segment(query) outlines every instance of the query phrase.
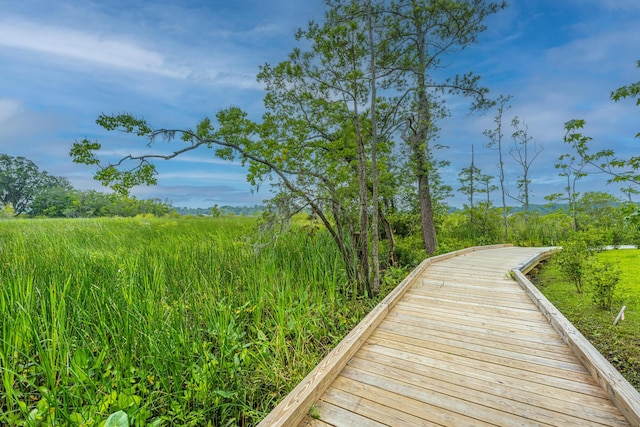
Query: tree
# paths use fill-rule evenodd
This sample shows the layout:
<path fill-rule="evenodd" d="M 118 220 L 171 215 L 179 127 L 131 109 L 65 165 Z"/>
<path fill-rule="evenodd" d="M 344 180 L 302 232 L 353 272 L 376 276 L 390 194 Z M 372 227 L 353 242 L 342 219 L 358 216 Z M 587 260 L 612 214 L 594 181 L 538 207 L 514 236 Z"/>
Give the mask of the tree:
<path fill-rule="evenodd" d="M 640 190 L 639 190 L 631 185 L 628 186 L 623 188 L 621 188 L 621 190 L 625 195 L 627 199 L 628 202 L 631 203 L 633 202 L 632 197 L 633 195 L 637 195 L 640 194 Z"/>
<path fill-rule="evenodd" d="M 257 188 L 271 178 L 277 194 L 270 202 L 272 212 L 286 218 L 307 208 L 323 223 L 341 252 L 349 278 L 358 284 L 360 292 L 372 292 L 369 279 L 368 196 L 366 145 L 370 138 L 364 127 L 371 126 L 367 114 L 359 111 L 369 96 L 369 82 L 366 77 L 367 39 L 362 22 L 341 18 L 351 10 L 331 9 L 325 26 L 311 22 L 307 29 L 298 31 L 297 38 L 305 40 L 310 50 L 294 49 L 287 60 L 275 66 L 264 64 L 257 78 L 266 86 L 265 106 L 266 110 L 261 123 L 252 122 L 240 108 L 235 107 L 222 110 L 216 115 L 217 129 L 208 117 L 198 123 L 195 129 L 155 129 L 143 119 L 126 114 L 99 117 L 96 123 L 108 130 L 120 130 L 145 138 L 152 147 L 157 138 L 178 139 L 187 146 L 169 153 L 127 157 L 105 164 L 97 156 L 101 147 L 100 143 L 84 140 L 74 143 L 70 153 L 76 162 L 98 166 L 96 179 L 124 194 L 134 185 L 156 182 L 153 160 L 170 159 L 189 151 L 204 147 L 212 148 L 218 157 L 229 160 L 238 159 L 248 167 L 248 181 Z"/>
<path fill-rule="evenodd" d="M 640 185 L 640 156 L 631 156 L 627 158 L 618 157 L 613 149 L 606 149 L 595 152 L 591 151 L 590 144 L 593 138 L 583 135 L 580 131 L 585 127 L 585 120 L 581 119 L 574 119 L 565 123 L 565 128 L 566 132 L 564 138 L 565 143 L 571 145 L 576 151 L 584 163 L 588 164 L 609 175 L 608 183 L 617 182 L 623 182 L 635 186 Z M 610 93 L 610 97 L 613 101 L 618 102 L 627 98 L 636 98 L 636 106 L 640 106 L 640 81 L 627 85 L 623 86 Z M 640 139 L 640 131 L 634 136 Z M 640 60 L 636 64 L 640 69 Z"/>
<path fill-rule="evenodd" d="M 475 165 L 474 148 L 472 144 L 471 157 L 471 165 L 467 168 L 463 168 L 458 175 L 458 180 L 462 186 L 457 190 L 466 195 L 471 209 L 474 209 L 474 196 L 478 191 L 477 185 L 481 172 Z"/>
<path fill-rule="evenodd" d="M 523 205 L 524 209 L 525 223 L 528 224 L 529 205 L 530 195 L 530 186 L 531 182 L 530 175 L 530 169 L 532 164 L 543 150 L 542 145 L 535 140 L 532 145 L 533 138 L 528 133 L 528 127 L 523 121 L 522 125 L 520 120 L 517 116 L 512 119 L 512 125 L 514 129 L 512 136 L 513 144 L 510 153 L 511 157 L 522 167 L 522 174 L 517 181 L 518 196 L 509 196 Z"/>
<path fill-rule="evenodd" d="M 489 228 L 490 222 L 490 210 L 492 206 L 491 199 L 491 192 L 497 190 L 499 187 L 492 183 L 494 176 L 490 175 L 480 174 L 479 180 L 482 185 L 482 193 L 484 193 L 486 197 L 483 203 L 484 207 L 483 214 L 483 233 L 488 234 L 487 232 Z"/>
<path fill-rule="evenodd" d="M 565 188 L 566 194 L 566 200 L 569 206 L 569 212 L 573 219 L 573 225 L 574 231 L 578 231 L 577 212 L 577 198 L 579 194 L 576 190 L 576 184 L 577 180 L 587 175 L 582 171 L 584 167 L 583 161 L 576 164 L 576 157 L 568 154 L 564 154 L 559 157 L 558 162 L 554 166 L 556 169 L 560 169 L 559 175 L 565 177 L 567 181 L 567 184 Z"/>
<path fill-rule="evenodd" d="M 68 185 L 68 181 L 63 178 L 50 176 L 45 172 L 40 170 L 37 165 L 30 160 L 23 157 L 13 157 L 6 154 L 0 154 L 0 204 L 12 206 L 17 216 L 28 211 L 31 204 L 38 194 L 45 189 L 62 185 Z"/>
<path fill-rule="evenodd" d="M 374 273 L 372 289 L 374 293 L 378 294 L 381 284 L 379 254 L 379 234 L 378 225 L 380 221 L 379 181 L 378 158 L 378 144 L 377 119 L 378 115 L 377 94 L 377 61 L 376 42 L 374 37 L 373 14 L 372 0 L 367 0 L 367 31 L 369 46 L 369 52 L 370 94 L 370 120 L 372 124 L 370 133 L 371 145 L 371 171 L 372 193 L 372 253 Z M 393 242 L 392 235 L 390 241 Z"/>
<path fill-rule="evenodd" d="M 482 217 L 482 227 L 481 232 L 486 235 L 489 212 L 491 205 L 490 196 L 490 192 L 498 188 L 491 184 L 493 176 L 483 174 L 480 169 L 475 166 L 473 145 L 472 148 L 472 158 L 470 167 L 464 168 L 458 175 L 458 179 L 461 185 L 458 191 L 466 195 L 469 202 L 468 208 L 469 218 L 469 224 L 471 231 L 471 235 L 475 240 L 477 224 L 476 217 L 479 217 L 480 213 L 474 200 L 474 196 L 485 194 L 487 198 L 479 204 L 483 206 Z"/>
<path fill-rule="evenodd" d="M 315 131 L 313 149 L 322 151 L 308 157 L 325 180 L 320 191 L 330 202 L 331 210 L 326 213 L 332 216 L 336 226 L 335 239 L 344 239 L 339 245 L 344 251 L 345 262 L 353 263 L 352 274 L 368 293 L 376 293 L 380 284 L 377 240 L 378 236 L 379 192 L 378 164 L 379 136 L 384 137 L 386 130 L 378 116 L 376 89 L 377 85 L 376 40 L 374 33 L 371 2 L 334 2 L 330 2 L 325 24 L 321 25 L 311 22 L 306 30 L 299 30 L 297 36 L 311 42 L 311 49 L 305 52 L 295 49 L 288 60 L 275 67 L 263 66 L 258 78 L 268 85 L 267 107 L 281 130 L 301 127 Z M 357 189 L 358 224 L 351 220 L 353 189 Z M 373 253 L 370 261 L 370 226 L 372 230 Z M 371 224 L 368 212 L 372 212 L 376 224 Z M 292 195 L 282 193 L 281 202 Z M 369 262 L 374 265 L 372 282 Z"/>
<path fill-rule="evenodd" d="M 52 182 L 50 185 L 38 192 L 30 206 L 29 212 L 30 216 L 65 217 L 65 212 L 77 199 L 76 192 L 66 178 L 60 178 L 57 183 Z"/>
<path fill-rule="evenodd" d="M 224 109 L 216 115 L 216 120 L 204 119 L 192 129 L 154 128 L 143 119 L 129 114 L 99 116 L 97 123 L 107 130 L 119 130 L 145 138 L 151 147 L 158 138 L 180 141 L 184 146 L 171 152 L 132 156 L 105 162 L 98 158 L 101 146 L 98 142 L 83 140 L 75 143 L 70 153 L 76 162 L 97 166 L 96 178 L 124 195 L 134 185 L 157 183 L 153 161 L 172 158 L 200 147 L 212 148 L 216 156 L 229 160 L 238 159 L 248 167 L 248 180 L 255 188 L 269 180 L 277 194 L 270 202 L 272 217 L 286 218 L 307 208 L 325 225 L 343 257 L 348 278 L 356 283 L 360 293 L 375 293 L 380 283 L 377 257 L 378 217 L 388 237 L 392 228 L 385 225 L 382 198 L 390 199 L 395 179 L 391 176 L 393 139 L 402 131 L 413 147 L 411 164 L 416 166 L 420 194 L 428 194 L 421 201 L 431 242 L 429 252 L 436 251 L 432 201 L 428 180 L 437 177 L 432 150 L 426 146 L 435 134 L 434 118 L 444 111 L 435 101 L 437 93 L 450 92 L 479 96 L 481 101 L 486 90 L 479 88 L 475 75 L 456 77 L 436 84 L 430 80 L 427 71 L 438 67 L 441 53 L 464 47 L 476 41 L 476 34 L 484 29 L 482 20 L 500 6 L 480 1 L 402 1 L 397 3 L 363 0 L 327 0 L 328 10 L 323 23 L 312 22 L 296 33 L 296 38 L 304 42 L 305 49 L 295 48 L 286 60 L 274 66 L 267 64 L 261 67 L 258 78 L 266 87 L 265 112 L 260 123 L 252 120 L 238 107 Z M 423 41 L 417 46 L 412 45 L 411 31 L 418 26 Z M 394 88 L 400 89 L 400 95 L 392 96 Z M 417 90 L 411 82 L 423 84 Z"/>
<path fill-rule="evenodd" d="M 390 4 L 385 23 L 388 30 L 388 38 L 394 42 L 393 52 L 402 52 L 394 68 L 403 75 L 405 95 L 411 102 L 411 107 L 405 116 L 405 127 L 402 138 L 410 150 L 414 175 L 417 181 L 423 241 L 427 253 L 433 254 L 437 247 L 430 178 L 429 173 L 433 166 L 430 162 L 432 148 L 430 144 L 437 134 L 436 120 L 448 114 L 438 96 L 445 92 L 475 97 L 472 109 L 488 107 L 490 103 L 485 99 L 487 90 L 478 85 L 479 76 L 469 73 L 440 81 L 435 80 L 434 71 L 439 68 L 444 57 L 477 42 L 477 36 L 486 29 L 484 20 L 507 5 L 503 2 L 497 3 L 478 0 L 401 0 Z"/>
<path fill-rule="evenodd" d="M 594 229 L 602 229 L 611 228 L 619 222 L 620 216 L 616 214 L 615 209 L 622 201 L 613 195 L 605 192 L 594 191 L 590 192 L 585 192 L 580 198 L 576 200 L 576 211 L 582 216 L 581 227 L 590 227 Z"/>
<path fill-rule="evenodd" d="M 482 133 L 490 139 L 489 143 L 487 143 L 487 147 L 494 149 L 498 151 L 498 160 L 499 177 L 502 205 L 502 214 L 504 229 L 504 237 L 505 241 L 508 239 L 509 233 L 508 212 L 506 203 L 507 189 L 505 183 L 504 161 L 502 147 L 502 141 L 504 136 L 502 132 L 502 123 L 504 111 L 510 107 L 508 103 L 512 96 L 506 96 L 500 95 L 497 101 L 497 112 L 494 121 L 497 127 L 493 130 L 486 130 Z"/>

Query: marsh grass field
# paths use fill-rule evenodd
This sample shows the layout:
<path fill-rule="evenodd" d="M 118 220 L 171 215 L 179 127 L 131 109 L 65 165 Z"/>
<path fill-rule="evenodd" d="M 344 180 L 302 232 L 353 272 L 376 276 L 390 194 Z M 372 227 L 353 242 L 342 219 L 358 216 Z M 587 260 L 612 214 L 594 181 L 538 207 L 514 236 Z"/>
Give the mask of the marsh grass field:
<path fill-rule="evenodd" d="M 122 218 L 75 220 L 0 220 L 0 425 L 65 425 L 102 426 L 110 414 L 125 410 L 131 425 L 255 425 L 378 301 L 354 298 L 345 285 L 341 260 L 328 236 L 321 232 L 310 233 L 295 227 L 261 250 L 255 249 L 256 219 L 231 217 L 227 218 Z"/>
<path fill-rule="evenodd" d="M 574 285 L 564 278 L 552 258 L 547 267 L 542 268 L 535 280 L 540 290 L 623 375 L 640 392 L 640 250 L 626 250 L 610 250 L 601 252 L 596 255 L 600 260 L 617 265 L 621 272 L 621 279 L 616 289 L 612 310 L 597 309 L 593 301 L 592 290 L 588 289 L 582 294 L 577 293 Z M 614 326 L 613 323 L 622 306 L 626 306 L 625 319 Z"/>

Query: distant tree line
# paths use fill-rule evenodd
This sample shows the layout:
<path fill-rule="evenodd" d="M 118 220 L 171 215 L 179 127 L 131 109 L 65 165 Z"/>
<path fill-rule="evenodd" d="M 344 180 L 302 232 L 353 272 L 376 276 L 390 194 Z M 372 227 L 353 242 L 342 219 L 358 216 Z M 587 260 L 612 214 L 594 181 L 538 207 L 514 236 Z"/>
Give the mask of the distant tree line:
<path fill-rule="evenodd" d="M 265 211 L 265 207 L 263 205 L 245 206 L 233 206 L 225 205 L 221 206 L 216 205 L 206 208 L 173 207 L 173 210 L 180 215 L 202 215 L 209 216 L 232 215 L 251 216 L 260 214 Z"/>
<path fill-rule="evenodd" d="M 127 197 L 116 194 L 108 194 L 92 190 L 75 190 L 66 177 L 51 176 L 45 171 L 41 171 L 35 163 L 24 157 L 15 157 L 5 154 L 0 154 L 0 210 L 3 217 L 21 216 L 36 217 L 67 218 L 117 216 L 127 217 L 148 214 L 159 216 L 165 215 L 173 211 L 172 205 L 157 199 L 147 200 L 139 200 L 134 197 Z"/>

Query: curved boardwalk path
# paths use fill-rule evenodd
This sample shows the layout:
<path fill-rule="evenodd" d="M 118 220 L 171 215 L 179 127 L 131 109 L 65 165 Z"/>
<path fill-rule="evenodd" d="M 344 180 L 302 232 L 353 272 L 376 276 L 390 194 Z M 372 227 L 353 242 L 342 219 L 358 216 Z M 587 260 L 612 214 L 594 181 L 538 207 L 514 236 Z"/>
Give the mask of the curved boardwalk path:
<path fill-rule="evenodd" d="M 493 247 L 435 258 L 422 264 L 390 295 L 262 422 L 261 426 L 518 426 L 638 426 L 638 394 L 622 379 L 622 393 L 602 385 L 602 380 L 608 380 L 609 372 L 595 371 L 598 382 L 567 343 L 573 333 L 559 333 L 524 289 L 509 274 L 509 270 L 543 253 L 541 248 Z M 615 403 L 619 393 L 631 396 L 623 404 Z M 619 381 L 615 373 L 612 381 Z"/>

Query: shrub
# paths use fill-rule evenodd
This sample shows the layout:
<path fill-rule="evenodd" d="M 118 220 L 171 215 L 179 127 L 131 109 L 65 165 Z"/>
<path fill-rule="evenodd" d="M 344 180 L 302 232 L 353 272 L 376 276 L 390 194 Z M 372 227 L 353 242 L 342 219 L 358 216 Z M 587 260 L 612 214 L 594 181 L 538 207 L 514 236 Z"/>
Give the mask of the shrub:
<path fill-rule="evenodd" d="M 5 205 L 0 207 L 0 219 L 9 219 L 15 217 L 15 212 L 11 204 L 7 204 Z"/>
<path fill-rule="evenodd" d="M 426 253 L 422 239 L 420 235 L 414 235 L 404 238 L 396 238 L 396 254 L 399 265 L 406 266 L 415 267 L 426 258 L 428 257 L 428 254 Z"/>
<path fill-rule="evenodd" d="M 570 281 L 575 285 L 578 293 L 583 293 L 584 287 L 584 265 L 592 255 L 583 234 L 576 233 L 566 240 L 562 246 L 562 250 L 556 256 L 556 261 L 560 270 L 565 276 Z"/>
<path fill-rule="evenodd" d="M 418 234 L 419 236 L 421 228 L 420 215 L 406 212 L 396 212 L 391 214 L 387 215 L 387 219 L 390 223 L 392 227 L 394 235 L 397 237 L 407 237 Z"/>
<path fill-rule="evenodd" d="M 617 285 L 621 278 L 621 272 L 619 268 L 613 264 L 603 262 L 595 258 L 591 258 L 583 265 L 583 278 L 584 284 L 593 289 L 593 302 L 600 308 L 606 310 L 611 310 L 613 299 Z"/>

